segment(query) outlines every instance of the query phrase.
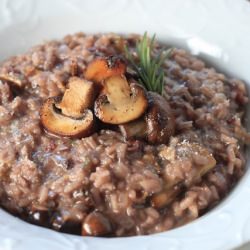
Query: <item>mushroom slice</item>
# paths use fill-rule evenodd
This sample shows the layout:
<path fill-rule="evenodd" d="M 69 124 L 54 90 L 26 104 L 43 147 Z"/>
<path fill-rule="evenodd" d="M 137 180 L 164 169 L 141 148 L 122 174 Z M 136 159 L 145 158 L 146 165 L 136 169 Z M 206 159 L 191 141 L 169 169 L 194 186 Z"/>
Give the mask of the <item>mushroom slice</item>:
<path fill-rule="evenodd" d="M 82 116 L 82 112 L 87 108 L 91 108 L 89 107 L 93 106 L 95 96 L 95 92 L 94 85 L 92 82 L 75 77 L 74 77 L 70 79 L 69 83 L 68 88 L 65 92 L 61 102 L 55 104 L 58 109 L 61 109 L 62 113 L 66 116 L 69 116 L 75 118 L 81 118 Z"/>
<path fill-rule="evenodd" d="M 90 80 L 96 82 L 100 82 L 105 79 L 112 76 L 125 74 L 126 70 L 126 65 L 120 57 L 114 56 L 111 56 L 107 57 L 97 58 L 88 65 L 84 75 L 87 80 Z"/>
<path fill-rule="evenodd" d="M 152 196 L 151 201 L 152 208 L 153 207 L 159 209 L 160 209 L 167 206 L 168 205 L 175 199 L 178 194 L 180 194 L 183 189 L 182 185 L 174 185 L 174 186 L 170 188 L 166 188 L 162 191 L 161 192 L 156 194 Z"/>
<path fill-rule="evenodd" d="M 123 136 L 127 139 L 134 138 L 138 138 L 143 139 L 153 144 L 163 144 L 167 143 L 170 137 L 174 134 L 175 130 L 175 121 L 172 110 L 168 103 L 163 97 L 156 93 L 152 92 L 147 92 L 148 100 L 148 104 L 149 102 L 148 108 L 143 118 L 124 124 L 119 125 L 119 129 Z"/>
<path fill-rule="evenodd" d="M 196 143 L 183 142 L 176 145 L 177 146 L 170 151 L 168 146 L 164 151 L 169 153 L 174 149 L 174 157 L 166 155 L 164 157 L 170 161 L 167 167 L 167 172 L 164 177 L 166 183 L 164 188 L 160 193 L 154 194 L 151 198 L 151 203 L 153 207 L 160 208 L 164 207 L 171 203 L 181 191 L 188 188 L 196 183 L 200 181 L 201 177 L 202 177 L 216 165 L 216 161 L 207 149 L 200 145 Z M 191 168 L 188 174 L 184 171 L 182 175 L 182 180 L 179 177 L 173 178 L 175 175 L 177 165 L 181 165 L 181 161 L 186 162 L 187 159 L 192 163 Z M 181 170 L 183 168 L 179 168 L 177 172 Z"/>
<path fill-rule="evenodd" d="M 60 136 L 77 138 L 87 136 L 93 131 L 94 123 L 94 119 L 92 111 L 88 109 L 84 110 L 81 117 L 77 118 L 69 117 L 62 114 L 56 107 L 56 104 L 61 100 L 58 97 L 54 98 L 48 98 L 43 105 L 40 112 L 41 122 L 47 131 Z"/>
<path fill-rule="evenodd" d="M 124 76 L 113 76 L 105 80 L 103 90 L 101 95 L 97 99 L 94 106 L 95 114 L 99 119 L 105 123 L 112 124 L 122 124 L 136 119 L 143 115 L 147 107 L 147 99 L 145 95 L 144 89 L 139 85 L 134 83 L 129 84 Z"/>
<path fill-rule="evenodd" d="M 17 74 L 11 72 L 7 74 L 8 73 L 1 73 L 0 71 L 0 80 L 2 80 L 6 81 L 10 83 L 12 83 L 17 87 L 22 88 L 24 85 L 25 80 L 24 76 Z"/>
<path fill-rule="evenodd" d="M 158 94 L 154 92 L 148 92 L 148 95 L 149 107 L 145 115 L 145 118 L 147 126 L 147 141 L 153 144 L 167 143 L 170 137 L 174 134 L 175 130 L 175 119 L 172 111 L 171 108 L 165 98 Z"/>
<path fill-rule="evenodd" d="M 85 236 L 105 236 L 109 235 L 112 231 L 112 227 L 110 222 L 108 218 L 103 215 L 102 213 L 95 211 L 94 211 L 87 216 L 83 222 L 82 227 L 82 235 Z"/>
<path fill-rule="evenodd" d="M 125 138 L 128 139 L 134 138 L 139 139 L 144 139 L 146 136 L 146 124 L 144 119 L 140 118 L 134 121 L 131 121 L 131 122 L 119 125 L 119 127 L 120 131 Z"/>

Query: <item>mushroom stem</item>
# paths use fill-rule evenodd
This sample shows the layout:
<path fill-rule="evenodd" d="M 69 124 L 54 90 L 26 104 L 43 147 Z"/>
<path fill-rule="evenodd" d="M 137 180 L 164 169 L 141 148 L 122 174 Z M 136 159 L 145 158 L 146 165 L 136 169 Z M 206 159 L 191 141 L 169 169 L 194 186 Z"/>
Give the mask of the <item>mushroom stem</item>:
<path fill-rule="evenodd" d="M 134 83 L 129 84 L 124 76 L 112 76 L 104 81 L 104 85 L 103 90 L 101 94 L 97 99 L 95 103 L 95 115 L 102 121 L 109 124 L 122 124 L 136 119 L 143 115 L 147 107 L 147 101 L 144 89 L 140 86 Z"/>
<path fill-rule="evenodd" d="M 57 103 L 56 107 L 61 110 L 63 115 L 76 118 L 80 118 L 81 117 L 84 110 L 88 108 L 92 107 L 93 103 L 94 103 L 95 93 L 94 86 L 92 82 L 75 77 L 74 77 L 70 79 L 68 87 L 63 96 L 61 102 Z"/>

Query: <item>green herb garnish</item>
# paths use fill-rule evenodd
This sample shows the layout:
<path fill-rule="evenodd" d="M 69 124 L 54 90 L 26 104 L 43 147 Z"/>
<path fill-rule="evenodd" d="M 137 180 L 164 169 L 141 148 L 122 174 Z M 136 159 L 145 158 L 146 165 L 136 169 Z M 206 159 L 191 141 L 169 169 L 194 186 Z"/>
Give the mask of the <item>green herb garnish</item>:
<path fill-rule="evenodd" d="M 141 40 L 136 43 L 136 49 L 137 59 L 129 52 L 128 47 L 125 47 L 126 56 L 129 61 L 139 77 L 139 82 L 149 91 L 157 92 L 162 95 L 164 88 L 164 71 L 162 65 L 165 59 L 170 56 L 171 49 L 161 51 L 155 58 L 152 54 L 153 47 L 155 39 L 155 34 L 151 39 L 147 37 L 147 32 L 145 32 Z"/>

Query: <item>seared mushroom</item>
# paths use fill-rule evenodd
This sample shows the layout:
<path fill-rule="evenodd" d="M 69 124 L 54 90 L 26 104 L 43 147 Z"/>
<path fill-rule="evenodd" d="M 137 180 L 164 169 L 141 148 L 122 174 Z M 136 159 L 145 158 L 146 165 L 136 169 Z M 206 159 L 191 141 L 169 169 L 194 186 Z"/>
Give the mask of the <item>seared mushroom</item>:
<path fill-rule="evenodd" d="M 216 161 L 207 149 L 200 145 L 196 143 L 183 142 L 178 144 L 174 147 L 166 147 L 165 152 L 160 153 L 161 156 L 169 161 L 169 165 L 167 165 L 167 172 L 164 177 L 166 184 L 162 191 L 152 196 L 151 201 L 152 206 L 157 208 L 161 208 L 171 203 L 182 190 L 187 188 L 200 181 L 201 178 L 216 165 Z M 187 160 L 191 162 L 189 174 L 188 178 L 184 173 L 182 178 L 173 178 L 172 171 L 176 172 L 176 165 L 180 165 L 183 160 L 184 164 Z"/>
<path fill-rule="evenodd" d="M 102 58 L 98 58 L 93 61 L 88 65 L 84 75 L 87 80 L 90 80 L 96 82 L 100 82 L 105 79 L 112 76 L 120 75 L 125 74 L 126 70 L 126 65 L 120 57 L 114 56 L 109 56 L 111 57 Z"/>
<path fill-rule="evenodd" d="M 153 144 L 167 143 L 170 137 L 174 134 L 175 130 L 175 119 L 172 111 L 171 108 L 166 100 L 160 95 L 154 92 L 148 92 L 148 96 L 149 106 L 147 113 L 145 114 L 145 118 L 147 126 L 147 141 Z"/>
<path fill-rule="evenodd" d="M 94 123 L 94 119 L 93 114 L 91 110 L 87 109 L 83 112 L 81 117 L 75 118 L 63 115 L 60 110 L 55 107 L 60 101 L 61 99 L 57 97 L 53 98 L 53 97 L 48 99 L 43 105 L 40 112 L 41 122 L 47 131 L 53 134 L 61 136 L 68 137 L 78 138 L 87 136 L 93 131 Z"/>
<path fill-rule="evenodd" d="M 94 116 L 92 112 L 89 108 L 93 106 L 94 96 L 94 87 L 92 83 L 87 81 L 82 80 L 78 78 L 73 78 L 69 84 L 69 89 L 65 91 L 64 97 L 53 97 L 48 99 L 43 105 L 40 112 L 41 122 L 47 131 L 54 134 L 67 137 L 82 137 L 87 136 L 93 131 L 94 125 Z"/>
<path fill-rule="evenodd" d="M 178 196 L 185 187 L 184 188 L 180 182 L 179 186 L 178 184 L 174 185 L 170 188 L 164 188 L 164 190 L 159 193 L 155 194 L 151 197 L 151 203 L 152 207 L 159 209 L 160 209 L 167 206 L 168 205 Z"/>
<path fill-rule="evenodd" d="M 112 231 L 111 223 L 110 222 L 104 215 L 99 212 L 92 212 L 86 217 L 82 225 L 82 235 L 85 236 L 105 236 L 111 233 Z"/>
<path fill-rule="evenodd" d="M 122 134 L 126 139 L 135 138 L 144 139 L 150 143 L 155 144 L 167 143 L 170 137 L 174 134 L 175 128 L 175 120 L 171 109 L 167 101 L 163 97 L 156 93 L 152 92 L 147 92 L 149 105 L 144 117 L 134 121 L 124 124 L 119 125 L 119 129 Z"/>
<path fill-rule="evenodd" d="M 123 37 L 119 35 L 113 34 L 113 37 L 111 39 L 112 43 L 115 47 L 116 49 L 119 53 L 123 53 L 125 48 L 126 42 L 126 41 Z"/>
<path fill-rule="evenodd" d="M 147 99 L 144 90 L 141 86 L 134 83 L 129 84 L 124 76 L 112 76 L 104 81 L 104 85 L 103 90 L 101 94 L 97 99 L 94 106 L 95 114 L 99 119 L 105 123 L 112 124 L 122 124 L 136 119 L 143 115 L 147 107 Z"/>
<path fill-rule="evenodd" d="M 3 80 L 13 84 L 17 87 L 21 88 L 24 87 L 26 80 L 24 77 L 24 76 L 17 74 L 11 72 L 7 74 L 8 73 L 1 73 L 0 71 L 0 80 Z"/>
<path fill-rule="evenodd" d="M 60 103 L 56 104 L 56 107 L 61 110 L 64 115 L 76 118 L 80 118 L 82 116 L 82 112 L 87 108 L 89 108 L 93 105 L 95 96 L 94 86 L 92 82 L 75 77 L 74 77 L 70 79 L 68 87 L 69 87 L 65 92 L 63 96 L 62 100 Z"/>
<path fill-rule="evenodd" d="M 123 124 L 119 125 L 120 132 L 121 132 L 123 136 L 127 139 L 145 139 L 146 137 L 146 130 L 147 128 L 145 120 L 142 118 L 138 118 L 140 119 Z"/>

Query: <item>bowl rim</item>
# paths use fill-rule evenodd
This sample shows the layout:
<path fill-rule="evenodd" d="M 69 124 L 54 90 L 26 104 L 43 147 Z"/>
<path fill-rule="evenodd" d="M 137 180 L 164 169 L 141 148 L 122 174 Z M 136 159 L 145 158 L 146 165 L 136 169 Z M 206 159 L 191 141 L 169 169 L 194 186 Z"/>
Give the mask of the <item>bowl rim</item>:
<path fill-rule="evenodd" d="M 250 3 L 244 0 L 202 0 L 198 2 L 194 0 L 187 0 L 184 4 L 184 12 L 179 8 L 184 3 L 180 0 L 156 0 L 152 2 L 148 0 L 140 1 L 124 0 L 116 1 L 109 5 L 108 0 L 101 2 L 97 0 L 87 1 L 69 0 L 55 0 L 56 8 L 51 8 L 51 0 L 37 1 L 27 0 L 16 4 L 17 0 L 10 1 L 6 0 L 0 0 L 0 38 L 4 37 L 7 42 L 3 42 L 0 51 L 0 58 L 20 51 L 18 45 L 21 49 L 26 50 L 26 45 L 35 44 L 45 38 L 62 37 L 62 34 L 73 33 L 77 30 L 84 30 L 88 33 L 113 31 L 126 33 L 131 32 L 143 32 L 146 25 L 150 34 L 156 32 L 159 39 L 189 50 L 195 54 L 204 53 L 211 63 L 215 65 L 219 64 L 221 69 L 237 77 L 241 76 L 248 84 L 248 90 L 250 94 L 250 74 L 248 68 L 250 64 L 250 51 L 248 52 L 250 37 L 248 25 L 250 21 Z M 246 173 L 226 198 L 221 201 L 217 206 L 198 219 L 183 226 L 169 231 L 146 236 L 138 236 L 119 238 L 98 238 L 84 237 L 60 233 L 34 225 L 28 224 L 0 209 L 0 249 L 9 249 L 24 250 L 35 246 L 39 250 L 46 249 L 51 250 L 55 248 L 63 249 L 113 249 L 118 247 L 122 250 L 127 248 L 136 249 L 163 249 L 182 250 L 199 250 L 230 249 L 250 240 L 250 203 L 244 198 L 250 196 L 250 173 L 249 169 L 250 163 L 248 159 Z M 108 20 L 116 12 L 115 17 L 128 17 L 125 21 L 113 22 Z M 90 13 L 100 13 L 97 23 Z M 82 24 L 78 24 L 77 20 L 81 20 Z M 76 21 L 69 18 L 74 16 Z M 85 16 L 81 16 L 84 9 Z M 65 23 L 65 19 L 71 20 Z M 64 21 L 64 25 L 58 24 Z M 249 159 L 249 147 L 247 153 Z M 198 22 L 196 16 L 200 17 Z"/>

